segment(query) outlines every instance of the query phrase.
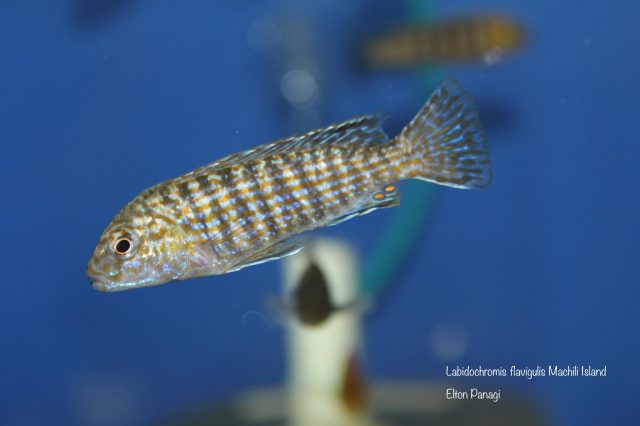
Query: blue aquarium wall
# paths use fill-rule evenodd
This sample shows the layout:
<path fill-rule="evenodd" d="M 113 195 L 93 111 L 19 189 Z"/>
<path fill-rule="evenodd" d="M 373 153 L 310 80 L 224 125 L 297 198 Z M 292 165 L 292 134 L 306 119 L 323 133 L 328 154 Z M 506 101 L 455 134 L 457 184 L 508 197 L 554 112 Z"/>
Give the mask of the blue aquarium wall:
<path fill-rule="evenodd" d="M 553 1 L 517 2 L 336 0 L 326 1 L 65 1 L 37 1 L 0 3 L 0 122 L 2 194 L 2 289 L 0 371 L 0 425 L 136 425 L 159 421 L 185 408 L 228 399 L 244 389 L 282 384 L 286 370 L 283 331 L 265 301 L 281 291 L 280 264 L 271 262 L 234 273 L 113 294 L 92 290 L 84 271 L 100 235 L 117 211 L 141 190 L 226 155 L 283 137 L 309 123 L 329 124 L 367 113 L 383 113 L 388 134 L 397 134 L 426 100 L 434 82 L 446 74 L 454 77 L 475 97 L 490 145 L 495 180 L 482 192 L 437 187 L 411 250 L 379 292 L 366 319 L 363 357 L 369 380 L 445 380 L 445 366 L 520 367 L 583 365 L 607 366 L 607 377 L 471 380 L 481 386 L 501 389 L 504 397 L 525 398 L 554 425 L 620 425 L 637 423 L 638 292 L 640 227 L 638 107 L 640 96 L 640 2 Z M 521 22 L 529 34 L 522 50 L 491 66 L 475 63 L 397 71 L 366 71 L 358 63 L 357 43 L 382 31 L 419 19 L 418 10 L 430 19 L 480 12 L 498 12 Z M 281 80 L 290 52 L 315 58 L 317 101 L 310 119 L 296 120 L 282 92 Z M 365 263 L 384 233 L 394 229 L 396 210 L 386 209 L 314 233 L 351 241 Z M 269 23 L 281 28 L 293 23 L 306 37 L 298 43 L 269 32 Z"/>

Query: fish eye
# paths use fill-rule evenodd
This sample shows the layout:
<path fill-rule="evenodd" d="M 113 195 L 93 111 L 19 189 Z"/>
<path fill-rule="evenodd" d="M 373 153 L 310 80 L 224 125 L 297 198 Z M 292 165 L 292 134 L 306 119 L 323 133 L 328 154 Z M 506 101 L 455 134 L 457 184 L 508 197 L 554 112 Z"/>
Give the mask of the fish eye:
<path fill-rule="evenodd" d="M 130 238 L 122 237 L 115 241 L 115 243 L 113 247 L 115 253 L 119 255 L 125 255 L 131 252 L 131 251 L 133 247 L 133 243 Z"/>

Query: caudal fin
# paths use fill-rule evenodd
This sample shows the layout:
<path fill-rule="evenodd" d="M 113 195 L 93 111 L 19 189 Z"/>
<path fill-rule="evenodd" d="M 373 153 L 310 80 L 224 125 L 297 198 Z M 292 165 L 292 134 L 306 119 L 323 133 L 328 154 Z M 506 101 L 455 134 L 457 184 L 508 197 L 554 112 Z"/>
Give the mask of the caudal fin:
<path fill-rule="evenodd" d="M 435 90 L 425 105 L 412 121 L 406 126 L 398 137 L 405 150 L 408 150 L 413 169 L 411 177 L 457 188 L 485 188 L 491 181 L 491 169 L 486 138 L 481 128 L 477 111 L 471 98 L 455 80 L 447 78 Z"/>

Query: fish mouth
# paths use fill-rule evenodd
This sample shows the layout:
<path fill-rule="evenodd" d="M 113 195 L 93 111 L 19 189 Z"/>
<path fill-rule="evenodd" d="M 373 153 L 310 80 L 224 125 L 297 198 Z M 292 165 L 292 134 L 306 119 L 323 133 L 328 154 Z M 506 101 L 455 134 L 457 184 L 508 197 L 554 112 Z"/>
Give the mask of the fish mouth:
<path fill-rule="evenodd" d="M 104 282 L 100 281 L 94 281 L 90 284 L 93 288 L 94 289 L 102 292 L 106 292 L 110 289 L 108 289 L 108 284 Z"/>
<path fill-rule="evenodd" d="M 96 290 L 103 292 L 109 291 L 109 289 L 111 286 L 109 282 L 105 278 L 98 274 L 93 272 L 90 269 L 87 273 L 89 279 L 92 287 Z"/>

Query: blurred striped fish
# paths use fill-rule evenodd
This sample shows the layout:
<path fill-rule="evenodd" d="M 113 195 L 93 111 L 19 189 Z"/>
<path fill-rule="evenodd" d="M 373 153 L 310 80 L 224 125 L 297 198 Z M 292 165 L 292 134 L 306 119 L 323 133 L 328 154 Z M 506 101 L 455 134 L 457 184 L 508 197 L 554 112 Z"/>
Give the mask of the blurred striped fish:
<path fill-rule="evenodd" d="M 409 67 L 429 63 L 453 63 L 479 60 L 493 63 L 506 54 L 517 50 L 524 41 L 524 30 L 515 22 L 505 18 L 496 17 L 475 17 L 459 18 L 408 27 L 371 39 L 363 47 L 362 55 L 365 65 L 374 68 L 396 68 Z"/>
<path fill-rule="evenodd" d="M 439 86 L 419 113 L 398 136 L 390 140 L 381 128 L 377 116 L 365 116 L 235 154 L 144 191 L 122 209 L 104 232 L 88 265 L 88 274 L 94 288 L 105 292 L 161 284 L 169 281 L 230 272 L 251 265 L 293 254 L 304 245 L 292 237 L 304 231 L 334 224 L 379 208 L 395 206 L 399 201 L 394 183 L 402 179 L 416 178 L 459 188 L 481 188 L 489 184 L 491 171 L 486 143 L 472 100 L 457 83 L 448 79 Z"/>

